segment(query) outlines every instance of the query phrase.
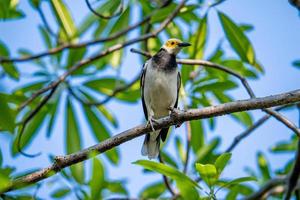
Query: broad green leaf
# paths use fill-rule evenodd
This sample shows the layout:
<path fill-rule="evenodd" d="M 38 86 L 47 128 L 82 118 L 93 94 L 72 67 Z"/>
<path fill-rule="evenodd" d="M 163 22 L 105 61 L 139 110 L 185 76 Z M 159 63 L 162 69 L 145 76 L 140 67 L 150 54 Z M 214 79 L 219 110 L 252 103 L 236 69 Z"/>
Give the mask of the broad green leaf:
<path fill-rule="evenodd" d="M 14 132 L 15 124 L 15 118 L 14 114 L 10 108 L 7 101 L 8 100 L 6 96 L 0 93 L 0 108 L 1 112 L 0 117 L 0 128 L 3 130 L 10 131 L 8 132 L 12 133 Z"/>
<path fill-rule="evenodd" d="M 150 22 L 152 24 L 159 22 L 160 22 L 166 19 L 170 14 L 175 9 L 176 5 L 177 4 L 173 3 L 168 6 L 164 8 L 155 10 L 155 14 L 153 15 L 152 16 Z"/>
<path fill-rule="evenodd" d="M 251 78 L 256 78 L 258 77 L 257 72 L 251 70 L 246 67 L 242 61 L 233 59 L 226 59 L 221 62 L 221 64 L 231 69 L 244 77 Z"/>
<path fill-rule="evenodd" d="M 242 31 L 246 32 L 250 32 L 250 31 L 254 30 L 254 26 L 250 24 L 240 24 L 239 26 Z"/>
<path fill-rule="evenodd" d="M 223 188 L 229 188 L 244 182 L 254 181 L 258 181 L 257 180 L 255 177 L 251 177 L 251 176 L 249 177 L 245 177 L 237 178 L 233 180 L 228 182 L 222 186 L 220 187 Z"/>
<path fill-rule="evenodd" d="M 196 161 L 202 163 L 207 163 L 211 158 L 212 160 L 213 152 L 219 145 L 220 143 L 220 138 L 214 138 L 206 145 L 201 148 L 196 154 Z"/>
<path fill-rule="evenodd" d="M 0 192 L 3 190 L 5 190 L 5 188 L 9 187 L 9 186 L 11 183 L 9 176 L 9 174 L 5 173 L 6 172 L 2 169 L 0 169 Z"/>
<path fill-rule="evenodd" d="M 60 199 L 66 197 L 69 193 L 70 195 L 71 190 L 68 188 L 60 188 L 56 190 L 51 193 L 51 197 L 53 198 Z"/>
<path fill-rule="evenodd" d="M 300 68 L 300 60 L 296 60 L 292 63 L 294 67 Z"/>
<path fill-rule="evenodd" d="M 235 82 L 228 80 L 227 81 L 219 82 L 208 83 L 203 85 L 198 86 L 193 90 L 195 91 L 203 93 L 208 92 L 212 92 L 218 91 L 216 92 L 223 91 L 234 89 L 238 87 L 238 86 Z"/>
<path fill-rule="evenodd" d="M 67 101 L 66 122 L 66 140 L 65 138 L 66 143 L 65 148 L 66 146 L 66 151 L 68 154 L 76 152 L 80 150 L 81 150 L 81 141 L 79 129 L 78 124 L 78 122 L 76 118 L 76 114 L 74 108 L 70 99 L 68 97 Z M 79 183 L 83 183 L 84 181 L 84 168 L 83 163 L 80 163 L 73 165 L 70 167 L 72 176 L 73 176 L 75 180 Z"/>
<path fill-rule="evenodd" d="M 66 68 L 70 68 L 71 67 L 76 63 L 81 60 L 82 60 L 87 51 L 87 49 L 85 48 L 81 48 L 77 49 L 77 48 L 75 49 L 69 49 L 68 54 L 67 63 Z M 75 71 L 77 72 L 73 74 L 78 74 L 79 72 Z M 81 71 L 83 70 L 79 70 L 77 71 Z"/>
<path fill-rule="evenodd" d="M 147 186 L 140 192 L 139 197 L 143 199 L 158 199 L 161 195 L 162 194 L 163 194 L 166 189 L 165 184 L 161 182 L 156 182 L 158 183 L 154 183 Z"/>
<path fill-rule="evenodd" d="M 118 0 L 110 1 L 112 0 L 108 0 L 106 1 L 97 8 L 96 9 L 97 12 L 100 13 L 105 16 L 110 16 L 117 12 L 118 12 L 119 9 L 121 5 L 119 4 L 124 3 L 120 1 L 122 0 Z"/>
<path fill-rule="evenodd" d="M 19 0 L 1 0 L 0 3 L 0 21 L 2 20 L 15 19 L 19 19 L 24 17 L 25 16 L 23 12 L 22 11 L 17 9 L 18 3 L 19 5 Z"/>
<path fill-rule="evenodd" d="M 205 15 L 205 16 L 199 23 L 197 30 L 192 38 L 192 47 L 189 52 L 191 52 L 192 58 L 197 59 L 202 59 L 204 55 L 204 50 L 207 38 L 208 27 L 207 19 L 207 15 Z"/>
<path fill-rule="evenodd" d="M 52 44 L 50 36 L 47 30 L 42 26 L 38 26 L 38 28 L 43 40 L 46 47 L 46 48 L 50 49 L 52 48 Z"/>
<path fill-rule="evenodd" d="M 117 80 L 113 78 L 102 78 L 98 79 L 85 82 L 84 85 L 97 91 L 98 91 L 103 94 L 108 95 L 113 95 L 114 91 L 119 88 L 124 87 L 126 84 L 124 80 Z M 114 96 L 116 98 L 123 101 L 130 102 L 136 102 L 140 97 L 140 92 L 139 83 L 138 81 L 125 91 L 119 93 Z"/>
<path fill-rule="evenodd" d="M 97 106 L 97 108 L 108 121 L 116 128 L 118 128 L 119 124 L 118 121 L 111 111 L 112 110 L 107 109 L 105 106 L 101 105 L 102 106 Z"/>
<path fill-rule="evenodd" d="M 63 0 L 52 0 L 50 1 L 52 8 L 57 20 L 62 28 L 63 32 L 65 38 L 67 38 L 67 41 L 75 41 L 73 40 L 77 35 L 77 31 L 76 26 L 68 9 L 65 4 Z"/>
<path fill-rule="evenodd" d="M 3 69 L 11 78 L 13 78 L 17 80 L 19 79 L 19 73 L 16 67 L 13 63 L 7 62 L 9 63 L 0 63 L 0 67 L 1 65 Z M 0 41 L 0 56 L 5 57 L 9 57 L 10 55 L 9 51 L 8 49 L 4 43 Z"/>
<path fill-rule="evenodd" d="M 228 163 L 228 162 L 230 159 L 232 154 L 230 153 L 224 153 L 222 154 L 216 159 L 215 166 L 219 175 L 220 177 L 220 175 Z"/>
<path fill-rule="evenodd" d="M 241 29 L 227 16 L 223 13 L 222 12 L 218 12 L 219 18 L 226 36 L 232 47 L 239 56 L 243 61 L 248 63 L 255 67 L 261 72 L 263 72 L 263 69 L 258 65 L 256 65 L 257 61 L 256 63 L 255 53 L 251 43 Z"/>
<path fill-rule="evenodd" d="M 228 194 L 227 193 L 226 200 L 236 200 L 238 195 L 240 194 L 246 196 L 247 196 L 253 193 L 255 191 L 250 187 L 246 185 L 240 184 L 239 185 L 235 185 L 232 187 L 231 188 L 229 193 Z"/>
<path fill-rule="evenodd" d="M 102 122 L 95 112 L 95 110 L 91 109 L 88 107 L 85 106 L 83 107 L 88 121 L 91 128 L 95 137 L 96 137 L 99 142 L 103 141 L 108 138 L 110 138 L 110 134 L 109 131 Z M 108 158 L 113 164 L 118 164 L 119 160 L 119 153 L 117 149 L 118 148 L 114 148 L 110 150 L 105 152 L 105 154 Z"/>
<path fill-rule="evenodd" d="M 135 162 L 132 164 L 136 164 L 142 166 L 147 169 L 150 170 L 157 172 L 166 176 L 176 181 L 176 183 L 182 195 L 187 194 L 189 193 L 192 194 L 198 194 L 196 190 L 196 188 L 200 188 L 200 186 L 194 181 L 184 174 L 178 170 L 172 167 L 168 166 L 164 164 L 146 160 L 139 160 Z"/>
<path fill-rule="evenodd" d="M 263 153 L 259 152 L 258 151 L 257 158 L 258 166 L 259 168 L 264 181 L 266 181 L 270 179 L 271 177 L 269 166 L 269 164 L 265 157 Z"/>
<path fill-rule="evenodd" d="M 106 183 L 106 187 L 111 193 L 115 193 L 120 194 L 128 195 L 128 193 L 126 189 L 124 187 L 125 184 L 122 182 L 118 181 L 114 181 L 112 182 L 108 182 Z"/>
<path fill-rule="evenodd" d="M 203 126 L 202 125 L 202 121 L 200 120 L 195 120 L 193 121 L 187 122 L 190 123 L 191 131 L 191 146 L 194 152 L 198 152 L 203 146 L 205 141 L 204 134 Z"/>
<path fill-rule="evenodd" d="M 105 170 L 103 165 L 99 159 L 95 158 L 93 160 L 92 170 L 92 174 L 91 179 L 89 183 L 90 187 L 91 198 L 92 200 L 96 200 L 101 198 L 101 193 L 105 183 Z"/>
<path fill-rule="evenodd" d="M 176 168 L 178 168 L 178 166 L 176 162 L 171 156 L 171 154 L 170 156 L 167 152 L 161 151 L 160 153 L 164 162 Z"/>
<path fill-rule="evenodd" d="M 31 0 L 29 1 L 32 7 L 34 8 L 38 8 L 40 6 L 41 2 L 41 0 Z"/>
<path fill-rule="evenodd" d="M 20 143 L 20 148 L 23 149 L 29 145 L 33 139 L 38 133 L 45 119 L 47 112 L 46 107 L 44 107 L 30 120 L 25 129 L 22 135 L 22 137 Z M 18 152 L 19 154 L 17 147 L 17 143 L 19 136 L 21 128 L 20 126 L 19 131 L 14 141 L 13 146 L 12 153 L 14 157 Z"/>
<path fill-rule="evenodd" d="M 295 152 L 297 149 L 298 138 L 295 136 L 294 136 L 288 141 L 281 141 L 275 145 L 271 148 L 272 152 L 277 153 L 284 153 Z"/>
<path fill-rule="evenodd" d="M 218 174 L 217 170 L 215 166 L 211 164 L 204 164 L 196 163 L 196 169 L 200 175 L 200 176 L 204 181 L 210 188 L 215 184 L 218 179 Z"/>

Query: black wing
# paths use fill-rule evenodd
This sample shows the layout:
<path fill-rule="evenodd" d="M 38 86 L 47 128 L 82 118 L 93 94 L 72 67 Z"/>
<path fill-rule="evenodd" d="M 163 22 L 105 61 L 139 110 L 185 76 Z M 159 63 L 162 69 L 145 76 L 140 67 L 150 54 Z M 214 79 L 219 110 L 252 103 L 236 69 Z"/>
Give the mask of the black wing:
<path fill-rule="evenodd" d="M 180 72 L 178 72 L 177 79 L 177 96 L 176 101 L 174 105 L 174 108 L 177 108 L 178 106 L 178 100 L 181 84 L 181 77 Z M 162 130 L 161 128 L 160 134 L 161 140 L 164 142 L 166 139 L 168 132 L 169 128 L 163 128 Z"/>
<path fill-rule="evenodd" d="M 147 121 L 148 119 L 148 115 L 147 108 L 145 103 L 144 94 L 144 84 L 146 72 L 147 64 L 146 62 L 143 66 L 142 72 L 140 80 L 141 96 L 143 108 L 144 114 Z"/>

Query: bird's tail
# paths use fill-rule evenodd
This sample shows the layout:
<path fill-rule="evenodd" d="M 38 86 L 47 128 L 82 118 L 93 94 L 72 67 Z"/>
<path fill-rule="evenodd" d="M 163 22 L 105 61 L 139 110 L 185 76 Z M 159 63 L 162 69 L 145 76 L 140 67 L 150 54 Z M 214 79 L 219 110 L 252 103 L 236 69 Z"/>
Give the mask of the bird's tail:
<path fill-rule="evenodd" d="M 146 135 L 144 141 L 141 152 L 143 156 L 148 156 L 149 160 L 150 159 L 156 158 L 159 154 L 160 146 L 160 139 L 159 134 L 160 130 L 156 130 L 158 131 L 152 132 Z"/>

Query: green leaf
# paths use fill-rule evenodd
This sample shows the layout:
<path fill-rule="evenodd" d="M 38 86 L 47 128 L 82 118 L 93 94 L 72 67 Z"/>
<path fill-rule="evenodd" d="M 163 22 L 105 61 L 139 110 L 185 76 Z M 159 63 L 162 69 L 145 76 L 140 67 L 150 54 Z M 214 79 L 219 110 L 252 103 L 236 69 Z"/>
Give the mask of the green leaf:
<path fill-rule="evenodd" d="M 71 192 L 69 188 L 60 188 L 56 190 L 51 193 L 51 197 L 53 198 L 60 199 L 66 197 Z"/>
<path fill-rule="evenodd" d="M 41 0 L 31 0 L 29 1 L 32 7 L 34 8 L 38 8 L 40 6 Z"/>
<path fill-rule="evenodd" d="M 238 86 L 235 82 L 228 80 L 226 81 L 221 81 L 223 82 L 217 81 L 219 82 L 208 83 L 197 87 L 193 90 L 195 91 L 203 93 L 211 91 L 215 92 L 216 91 L 224 91 L 234 89 L 238 87 Z"/>
<path fill-rule="evenodd" d="M 220 142 L 220 138 L 215 138 L 213 139 L 206 145 L 199 150 L 196 154 L 196 161 L 202 163 L 207 162 L 211 157 L 212 159 L 213 151 L 219 146 Z"/>
<path fill-rule="evenodd" d="M 223 188 L 229 188 L 244 182 L 254 181 L 258 181 L 257 180 L 255 177 L 249 176 L 251 177 L 245 177 L 237 178 L 233 180 L 228 182 L 222 186 L 220 187 Z"/>
<path fill-rule="evenodd" d="M 266 159 L 263 153 L 262 152 L 258 152 L 257 157 L 258 166 L 259 168 L 264 181 L 266 181 L 270 179 L 271 177 L 268 161 Z"/>
<path fill-rule="evenodd" d="M 75 41 L 73 40 L 77 35 L 77 31 L 76 26 L 68 9 L 65 4 L 63 0 L 52 0 L 50 1 L 52 8 L 57 20 L 62 28 L 63 32 L 62 32 L 64 36 L 61 38 L 67 38 L 67 41 Z"/>
<path fill-rule="evenodd" d="M 15 124 L 15 118 L 14 114 L 10 108 L 7 101 L 7 96 L 4 95 L 0 93 L 0 108 L 1 112 L 0 117 L 0 127 L 2 130 L 6 130 L 12 133 L 14 132 Z"/>
<path fill-rule="evenodd" d="M 22 137 L 20 143 L 20 148 L 23 149 L 28 146 L 35 136 L 39 133 L 39 129 L 40 129 L 45 119 L 47 112 L 47 111 L 46 107 L 44 107 L 33 117 L 27 125 L 22 135 Z M 18 152 L 19 154 L 17 147 L 17 143 L 19 136 L 20 132 L 19 131 L 14 141 L 12 151 L 13 156 L 15 156 Z M 20 128 L 19 129 L 20 131 Z"/>
<path fill-rule="evenodd" d="M 150 22 L 150 24 L 154 24 L 155 23 L 160 22 L 166 19 L 170 14 L 175 9 L 176 5 L 177 4 L 173 3 L 168 6 L 164 8 L 160 9 L 156 9 L 154 14 L 152 16 Z"/>
<path fill-rule="evenodd" d="M 100 105 L 102 106 L 97 106 L 97 108 L 108 121 L 116 128 L 118 128 L 119 124 L 116 118 L 111 112 L 110 110 L 105 107 L 106 106 Z"/>
<path fill-rule="evenodd" d="M 82 60 L 87 51 L 87 49 L 85 48 L 81 48 L 77 49 L 69 49 L 68 57 L 67 62 L 66 69 L 67 67 L 67 69 L 71 67 L 76 63 L 81 60 Z M 77 72 L 73 74 L 77 74 L 80 72 Z M 78 70 L 81 71 L 83 70 Z"/>
<path fill-rule="evenodd" d="M 119 181 L 115 181 L 113 182 L 108 182 L 106 186 L 106 187 L 110 192 L 120 194 L 128 195 L 128 193 L 126 189 L 125 189 L 123 185 L 125 184 Z"/>
<path fill-rule="evenodd" d="M 95 199 L 101 199 L 101 193 L 105 183 L 105 172 L 104 167 L 100 160 L 96 158 L 94 158 L 93 161 L 92 170 L 92 174 L 91 179 L 89 183 L 91 192 L 91 199 L 97 200 Z"/>
<path fill-rule="evenodd" d="M 170 156 L 167 152 L 161 151 L 160 153 L 164 162 L 176 168 L 178 168 L 178 166 L 176 162 L 171 156 L 171 154 Z"/>
<path fill-rule="evenodd" d="M 197 31 L 196 31 L 194 36 L 192 36 L 191 41 L 192 39 L 193 48 L 190 48 L 192 58 L 198 59 L 202 59 L 204 55 L 204 50 L 207 38 L 208 27 L 207 19 L 207 15 L 205 15 L 205 16 L 199 23 L 199 25 Z"/>
<path fill-rule="evenodd" d="M 300 68 L 300 60 L 296 60 L 291 64 L 295 67 Z"/>
<path fill-rule="evenodd" d="M 204 132 L 202 122 L 201 120 L 194 120 L 186 123 L 190 123 L 191 129 L 191 146 L 194 152 L 198 152 L 203 146 L 205 141 L 204 134 Z"/>
<path fill-rule="evenodd" d="M 248 127 L 252 125 L 253 123 L 253 121 L 251 115 L 247 112 L 240 112 L 236 113 L 232 113 L 231 116 L 235 119 L 240 122 L 246 127 Z"/>
<path fill-rule="evenodd" d="M 199 172 L 200 176 L 204 181 L 210 188 L 217 182 L 218 178 L 218 174 L 217 170 L 215 166 L 211 164 L 204 164 L 196 163 L 196 170 Z"/>
<path fill-rule="evenodd" d="M 3 20 L 12 19 L 19 19 L 24 17 L 25 16 L 23 12 L 22 11 L 17 9 L 18 3 L 19 5 L 19 0 L 1 0 L 0 3 L 0 22 L 2 18 Z"/>
<path fill-rule="evenodd" d="M 256 64 L 255 53 L 251 43 L 241 29 L 227 16 L 223 13 L 222 12 L 218 12 L 219 18 L 221 22 L 224 32 L 233 49 L 239 56 L 243 61 L 248 63 L 255 67 L 258 71 L 263 72 L 263 70 L 260 66 Z"/>
<path fill-rule="evenodd" d="M 158 182 L 147 186 L 140 192 L 139 197 L 143 199 L 158 199 L 161 195 L 162 194 L 163 194 L 166 189 L 165 184 L 162 183 L 162 182 Z"/>
<path fill-rule="evenodd" d="M 78 121 L 76 119 L 76 115 L 70 99 L 68 97 L 67 101 L 66 124 L 66 151 L 68 154 L 76 152 L 80 150 L 81 150 L 81 141 L 79 129 L 78 125 Z M 73 165 L 70 167 L 72 176 L 73 176 L 75 180 L 79 183 L 83 183 L 84 181 L 84 168 L 83 163 L 80 163 Z"/>
<path fill-rule="evenodd" d="M 19 72 L 18 72 L 16 67 L 13 63 L 7 62 L 9 63 L 0 63 L 0 67 L 1 65 L 3 69 L 11 78 L 18 80 L 19 78 Z M 0 56 L 5 57 L 9 57 L 10 54 L 8 49 L 4 43 L 0 41 Z M 1 3 L 0 5 L 1 7 Z"/>
<path fill-rule="evenodd" d="M 119 88 L 124 87 L 126 84 L 124 80 L 117 80 L 113 78 L 102 78 L 98 79 L 85 82 L 84 85 L 97 91 L 98 91 L 103 94 L 108 95 L 113 95 L 114 91 Z M 139 83 L 138 81 L 135 83 L 129 88 L 125 91 L 119 93 L 114 96 L 116 98 L 123 101 L 130 102 L 136 102 L 140 97 L 140 92 Z"/>
<path fill-rule="evenodd" d="M 97 12 L 100 13 L 105 16 L 110 16 L 117 12 L 119 10 L 120 6 L 121 2 L 122 4 L 121 0 L 116 0 L 112 1 L 108 0 L 102 4 L 97 8 L 96 9 Z"/>
<path fill-rule="evenodd" d="M 45 46 L 49 49 L 53 48 L 52 47 L 52 44 L 50 36 L 47 30 L 42 26 L 38 26 L 39 30 L 40 33 L 44 42 Z"/>
<path fill-rule="evenodd" d="M 147 169 L 153 171 L 157 172 L 166 176 L 176 181 L 177 186 L 179 189 L 181 194 L 186 198 L 186 194 L 189 194 L 193 196 L 195 195 L 198 199 L 198 194 L 196 188 L 200 188 L 200 186 L 194 181 L 184 174 L 178 170 L 172 167 L 165 165 L 164 164 L 146 160 L 139 160 L 135 162 L 132 164 L 136 164 L 142 166 Z"/>
<path fill-rule="evenodd" d="M 228 163 L 228 162 L 230 159 L 232 154 L 230 153 L 224 153 L 222 154 L 216 159 L 215 166 L 219 175 L 220 177 L 220 175 Z"/>
<path fill-rule="evenodd" d="M 88 121 L 90 126 L 93 131 L 94 136 L 96 137 L 99 142 L 103 141 L 108 138 L 110 138 L 110 134 L 109 131 L 102 122 L 99 118 L 95 112 L 95 110 L 91 109 L 88 107 L 85 106 L 83 107 Z M 105 152 L 105 154 L 110 161 L 114 164 L 118 164 L 119 160 L 119 153 L 117 150 L 117 148 L 114 148 L 110 150 Z"/>
<path fill-rule="evenodd" d="M 295 152 L 297 149 L 298 138 L 295 136 L 294 136 L 288 141 L 281 141 L 275 145 L 271 148 L 272 152 L 277 153 L 284 153 Z"/>

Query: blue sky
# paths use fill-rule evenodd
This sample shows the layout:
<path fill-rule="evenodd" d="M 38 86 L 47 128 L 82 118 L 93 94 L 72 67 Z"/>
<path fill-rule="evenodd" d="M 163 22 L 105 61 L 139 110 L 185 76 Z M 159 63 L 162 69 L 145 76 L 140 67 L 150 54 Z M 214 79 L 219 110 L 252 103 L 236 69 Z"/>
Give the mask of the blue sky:
<path fill-rule="evenodd" d="M 291 62 L 300 58 L 300 36 L 300 18 L 295 8 L 286 1 L 262 0 L 250 0 L 246 1 L 236 0 L 228 0 L 217 8 L 224 12 L 238 23 L 248 23 L 254 25 L 255 29 L 248 34 L 253 45 L 258 59 L 265 68 L 265 73 L 258 80 L 249 81 L 257 96 L 265 96 L 296 89 L 300 86 L 299 70 L 291 66 Z M 293 155 L 275 155 L 269 153 L 268 148 L 278 141 L 291 138 L 292 132 L 274 119 L 270 120 L 254 132 L 233 151 L 232 162 L 225 171 L 224 177 L 237 177 L 245 175 L 244 166 L 256 167 L 255 157 L 258 150 L 266 153 L 273 167 L 281 167 L 285 160 Z M 8 147 L 11 143 L 11 138 L 4 134 L 0 136 L 0 143 L 4 156 L 4 163 L 17 166 L 18 171 L 47 166 L 49 162 L 47 154 L 59 155 L 64 154 L 63 143 L 63 113 L 61 113 L 53 135 L 48 141 L 45 137 L 45 127 L 41 128 L 40 133 L 27 151 L 32 152 L 43 152 L 42 156 L 32 159 L 21 157 L 13 160 L 9 155 Z M 15 21 L 0 22 L 0 39 L 6 43 L 16 56 L 16 48 L 25 47 L 39 53 L 44 48 L 36 26 L 41 23 L 37 14 L 33 12 L 27 1 L 21 1 L 20 8 L 25 11 L 27 18 Z M 159 175 L 144 175 L 140 167 L 130 164 L 139 159 L 144 159 L 140 154 L 140 150 L 143 140 L 142 136 L 120 146 L 122 160 L 119 167 L 113 168 L 107 163 L 109 178 L 114 179 L 124 178 L 128 180 L 127 185 L 132 197 L 136 197 L 138 193 L 145 185 L 161 178 Z M 121 104 L 115 100 L 107 105 L 117 114 L 120 126 L 117 130 L 111 129 L 115 134 L 132 127 L 143 122 L 143 114 L 140 102 L 136 104 Z M 231 142 L 234 137 L 245 129 L 230 118 L 226 117 L 218 117 L 216 130 L 207 134 L 208 140 L 217 136 L 223 137 L 221 149 L 225 149 Z M 215 11 L 211 10 L 209 17 L 209 41 L 207 50 L 208 54 L 213 50 L 219 38 L 223 37 L 223 32 Z M 142 65 L 138 55 L 127 52 L 126 59 L 121 70 L 122 76 L 129 79 L 135 76 Z M 66 0 L 71 9 L 76 23 L 80 22 L 88 11 L 83 1 Z M 80 127 L 84 134 L 83 142 L 85 148 L 95 143 L 84 122 Z M 237 99 L 244 99 L 248 97 L 245 91 L 241 88 L 230 93 Z M 296 112 L 287 111 L 283 113 L 295 123 L 299 120 Z M 8 92 L 16 84 L 8 81 L 0 89 Z M 166 148 L 174 153 L 174 142 L 169 142 Z M 260 111 L 253 111 L 253 115 L 257 119 L 264 114 Z M 176 130 L 172 134 L 184 134 L 184 127 Z M 20 69 L 25 72 L 29 64 L 20 64 Z M 47 190 L 43 190 L 39 193 L 43 196 L 47 194 Z M 50 14 L 47 8 L 47 3 L 44 3 L 46 14 Z M 83 117 L 79 116 L 80 121 L 84 121 Z M 51 25 L 55 24 L 50 20 Z M 137 35 L 133 32 L 132 36 Z"/>

